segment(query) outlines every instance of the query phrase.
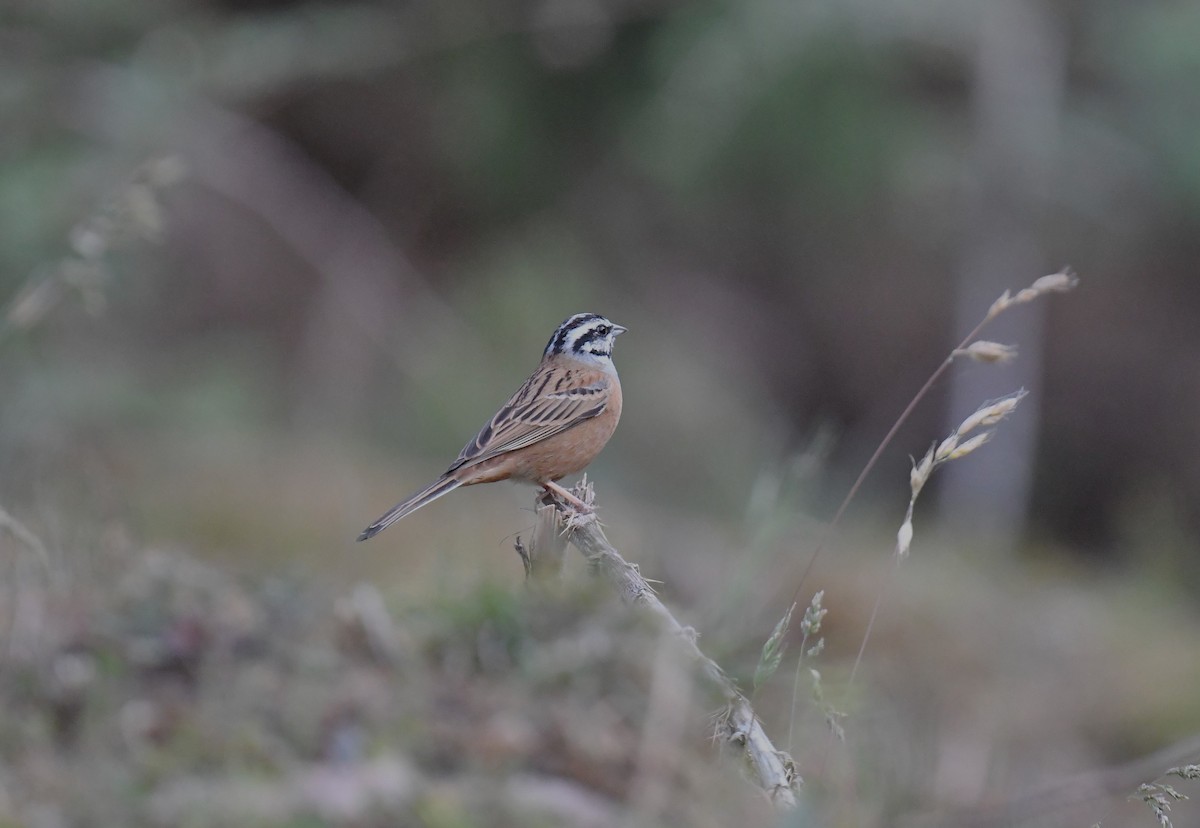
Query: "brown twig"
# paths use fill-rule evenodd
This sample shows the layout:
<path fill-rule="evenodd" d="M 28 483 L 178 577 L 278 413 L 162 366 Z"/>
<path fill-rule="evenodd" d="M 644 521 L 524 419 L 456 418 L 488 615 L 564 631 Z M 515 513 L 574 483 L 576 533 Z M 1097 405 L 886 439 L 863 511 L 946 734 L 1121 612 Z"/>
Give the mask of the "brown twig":
<path fill-rule="evenodd" d="M 567 542 L 565 531 L 567 524 L 552 501 L 543 495 L 539 499 L 536 514 L 537 518 L 528 548 L 529 562 L 527 568 L 527 577 L 544 584 L 560 578 L 564 567 Z"/>
<path fill-rule="evenodd" d="M 755 781 L 778 807 L 789 810 L 797 805 L 796 792 L 801 782 L 789 755 L 775 747 L 763 729 L 748 699 L 718 665 L 698 648 L 695 630 L 680 623 L 660 600 L 636 566 L 626 561 L 606 538 L 594 512 L 583 514 L 566 504 L 556 504 L 556 510 L 566 525 L 565 539 L 582 553 L 592 573 L 607 582 L 624 601 L 649 615 L 678 645 L 711 690 L 725 704 L 716 728 L 717 737 L 742 755 Z M 576 487 L 574 494 L 589 505 L 594 496 L 590 485 L 584 481 Z M 530 558 L 539 554 L 535 548 Z"/>

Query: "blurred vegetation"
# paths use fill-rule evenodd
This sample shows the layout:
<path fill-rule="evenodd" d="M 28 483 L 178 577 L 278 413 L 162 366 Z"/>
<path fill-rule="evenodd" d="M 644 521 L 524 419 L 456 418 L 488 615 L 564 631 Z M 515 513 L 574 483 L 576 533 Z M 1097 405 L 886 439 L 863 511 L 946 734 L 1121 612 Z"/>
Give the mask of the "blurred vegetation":
<path fill-rule="evenodd" d="M 457 493 L 361 549 L 351 539 L 368 519 L 437 473 L 528 371 L 555 324 L 572 312 L 597 309 L 631 328 L 616 351 L 627 403 L 618 435 L 592 469 L 610 535 L 744 686 L 842 492 L 909 397 L 993 296 L 1069 262 L 1085 277 L 1082 290 L 994 336 L 1022 347 L 1018 367 L 966 369 L 995 395 L 1030 386 L 1027 444 L 1005 435 L 970 458 L 983 510 L 1002 471 L 1030 479 L 1004 544 L 977 514 L 918 514 L 915 549 L 887 596 L 859 685 L 844 686 L 907 497 L 908 459 L 966 413 L 943 387 L 903 431 L 799 598 L 826 589 L 824 692 L 849 713 L 847 746 L 826 748 L 820 709 L 805 701 L 793 752 L 809 784 L 798 824 L 894 824 L 1002 801 L 1086 769 L 1119 764 L 1195 732 L 1197 539 L 1200 528 L 1200 285 L 1195 278 L 1200 221 L 1200 10 L 1186 3 L 573 0 L 514 3 L 248 0 L 7 0 L 0 16 L 0 505 L 45 543 L 48 566 L 13 532 L 0 533 L 0 699 L 0 824 L 528 825 L 771 823 L 752 792 L 706 744 L 704 699 L 694 696 L 672 773 L 647 788 L 641 745 L 659 642 L 582 585 L 545 605 L 524 596 L 510 535 L 529 528 L 529 491 L 497 486 Z M 1039 814 L 1046 824 L 1150 824 L 1120 793 Z M 786 661 L 755 702 L 779 742 L 791 716 L 792 662 Z M 1011 271 L 995 286 L 972 265 L 991 255 Z M 367 616 L 393 631 L 384 654 L 361 627 Z"/>

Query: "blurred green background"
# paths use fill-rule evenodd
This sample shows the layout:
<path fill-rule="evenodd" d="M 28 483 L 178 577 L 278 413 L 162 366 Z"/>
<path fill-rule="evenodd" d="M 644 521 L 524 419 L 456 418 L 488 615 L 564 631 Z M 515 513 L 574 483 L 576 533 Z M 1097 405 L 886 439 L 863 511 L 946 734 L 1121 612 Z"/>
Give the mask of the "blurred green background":
<path fill-rule="evenodd" d="M 1200 500 L 1200 4 L 1175 2 L 631 0 L 293 2 L 289 0 L 5 0 L 0 8 L 0 505 L 44 544 L 44 559 L 13 525 L 0 540 L 4 577 L 0 826 L 133 824 L 712 825 L 773 820 L 706 740 L 706 700 L 693 694 L 673 770 L 646 784 L 657 642 L 584 587 L 550 606 L 525 604 L 513 537 L 530 529 L 531 490 L 501 485 L 457 492 L 361 547 L 352 538 L 387 507 L 436 476 L 530 370 L 555 325 L 575 311 L 597 311 L 630 328 L 615 350 L 626 403 L 618 434 L 591 470 L 611 540 L 652 579 L 711 654 L 744 683 L 850 482 L 918 387 L 998 295 L 1070 263 L 1082 275 L 1081 289 L 1006 313 L 986 335 L 1021 347 L 1013 366 L 957 365 L 898 435 L 799 594 L 826 589 L 825 696 L 848 716 L 848 743 L 830 748 L 805 680 L 793 705 L 792 660 L 756 699 L 768 730 L 809 780 L 799 824 L 961 824 L 993 818 L 1032 824 L 1153 824 L 1150 812 L 1123 797 L 1173 764 L 1196 759 Z M 988 447 L 939 473 L 917 508 L 915 550 L 889 587 L 857 683 L 846 683 L 908 496 L 908 463 L 984 401 L 1024 386 L 1033 393 Z M 1173 746 L 1179 749 L 1097 791 L 1077 777 Z M 572 652 L 559 671 L 530 664 Z M 365 768 L 332 782 L 303 775 Z"/>

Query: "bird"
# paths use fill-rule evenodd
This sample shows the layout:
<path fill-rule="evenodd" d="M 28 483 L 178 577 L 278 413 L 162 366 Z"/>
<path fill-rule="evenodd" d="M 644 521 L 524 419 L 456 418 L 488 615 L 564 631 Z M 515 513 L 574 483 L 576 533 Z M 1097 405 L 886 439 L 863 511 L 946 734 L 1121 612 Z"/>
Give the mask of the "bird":
<path fill-rule="evenodd" d="M 597 313 L 576 313 L 555 329 L 534 372 L 466 445 L 446 471 L 431 484 L 403 500 L 362 531 L 357 540 L 367 540 L 418 509 L 460 487 L 509 479 L 534 484 L 587 513 L 589 507 L 556 482 L 583 469 L 595 458 L 613 435 L 622 411 L 622 390 L 612 356 L 614 340 L 628 329 Z"/>

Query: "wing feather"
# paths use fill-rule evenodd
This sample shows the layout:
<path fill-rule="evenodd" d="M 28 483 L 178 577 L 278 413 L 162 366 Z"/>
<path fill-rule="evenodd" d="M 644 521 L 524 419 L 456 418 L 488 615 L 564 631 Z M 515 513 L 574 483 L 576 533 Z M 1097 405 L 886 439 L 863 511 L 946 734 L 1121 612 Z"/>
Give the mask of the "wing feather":
<path fill-rule="evenodd" d="M 448 472 L 532 445 L 562 432 L 603 412 L 607 406 L 610 381 L 601 375 L 598 379 L 594 373 L 555 367 L 543 367 L 527 380 L 498 412 L 462 450 Z"/>

